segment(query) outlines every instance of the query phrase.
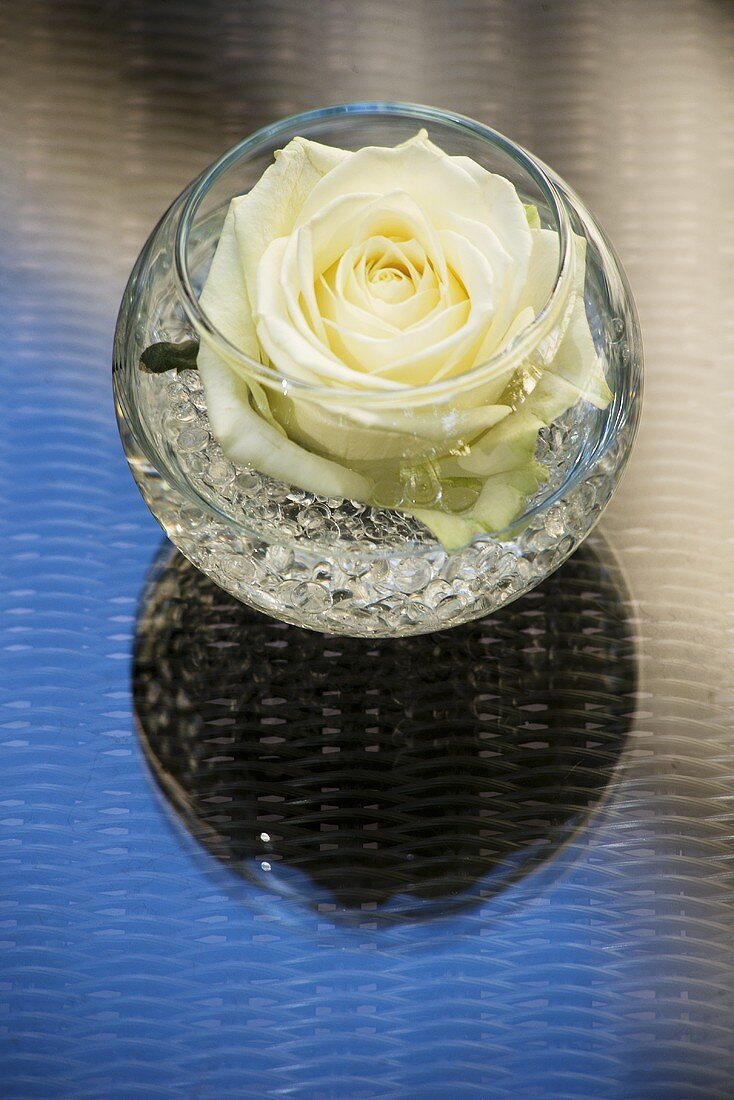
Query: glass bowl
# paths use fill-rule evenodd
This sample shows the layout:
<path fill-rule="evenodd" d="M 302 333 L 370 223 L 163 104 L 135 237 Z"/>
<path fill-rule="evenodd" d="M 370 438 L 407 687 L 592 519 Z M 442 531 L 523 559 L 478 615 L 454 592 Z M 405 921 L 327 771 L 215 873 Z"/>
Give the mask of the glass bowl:
<path fill-rule="evenodd" d="M 300 115 L 263 129 L 234 147 L 187 187 L 163 216 L 138 257 L 124 294 L 115 335 L 113 377 L 117 415 L 125 453 L 143 497 L 170 539 L 192 563 L 241 601 L 284 621 L 323 632 L 361 636 L 414 635 L 463 623 L 493 611 L 532 588 L 561 565 L 593 528 L 615 489 L 631 449 L 639 420 L 642 382 L 642 355 L 637 315 L 623 271 L 601 229 L 572 190 L 538 160 L 499 133 L 470 119 L 426 107 L 380 103 L 339 106 Z M 274 153 L 296 136 L 351 150 L 406 141 L 422 127 L 447 154 L 466 156 L 513 182 L 522 201 L 537 208 L 541 226 L 557 234 L 559 261 L 548 299 L 531 324 L 489 362 L 459 378 L 405 390 L 364 394 L 316 387 L 283 376 L 231 345 L 212 323 L 199 300 L 232 196 L 248 193 L 272 162 Z M 389 494 L 372 505 L 321 495 L 229 461 L 211 432 L 203 384 L 189 352 L 204 340 L 271 395 L 282 389 L 295 408 L 327 410 L 337 428 L 355 417 L 405 400 L 447 421 L 488 377 L 523 375 L 558 346 L 574 301 L 572 235 L 586 239 L 584 303 L 590 330 L 614 399 L 602 410 L 582 400 L 538 433 L 535 459 L 546 467 L 547 478 L 507 527 L 474 536 L 467 545 L 450 550 Z M 153 344 L 182 344 L 179 366 L 159 373 L 141 369 L 141 357 Z M 410 482 L 408 503 L 421 504 L 421 477 Z"/>

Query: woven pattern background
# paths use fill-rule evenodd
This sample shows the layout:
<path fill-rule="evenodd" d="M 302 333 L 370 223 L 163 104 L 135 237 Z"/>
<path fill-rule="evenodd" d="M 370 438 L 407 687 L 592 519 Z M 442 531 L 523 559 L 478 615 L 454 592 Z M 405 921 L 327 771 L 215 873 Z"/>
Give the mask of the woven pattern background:
<path fill-rule="evenodd" d="M 134 705 L 144 745 L 159 784 L 194 832 L 224 861 L 286 894 L 296 893 L 319 910 L 368 919 L 403 916 L 426 919 L 493 894 L 553 855 L 579 828 L 604 795 L 623 751 L 636 696 L 636 652 L 617 571 L 594 551 L 596 538 L 537 592 L 483 622 L 414 639 L 384 640 L 338 639 L 288 628 L 231 600 L 178 554 L 164 553 L 143 599 L 134 666 Z"/>
<path fill-rule="evenodd" d="M 261 0 L 70 2 L 8 0 L 0 8 L 0 370 L 2 374 L 0 666 L 0 1079 L 5 1097 L 37 1097 L 473 1097 L 730 1098 L 734 1079 L 734 512 L 734 316 L 730 305 L 734 213 L 734 8 L 718 0 L 401 0 Z M 175 559 L 160 558 L 160 533 L 135 491 L 116 437 L 109 381 L 112 328 L 127 274 L 150 229 L 172 197 L 219 152 L 259 125 L 298 110 L 365 97 L 424 101 L 479 117 L 529 147 L 579 190 L 616 242 L 640 307 L 649 371 L 643 428 L 630 468 L 594 542 L 547 586 L 493 621 L 412 645 L 329 645 L 240 610 Z M 434 770 L 428 737 L 449 754 L 450 766 Z M 432 661 L 443 679 L 435 691 L 426 672 Z"/>

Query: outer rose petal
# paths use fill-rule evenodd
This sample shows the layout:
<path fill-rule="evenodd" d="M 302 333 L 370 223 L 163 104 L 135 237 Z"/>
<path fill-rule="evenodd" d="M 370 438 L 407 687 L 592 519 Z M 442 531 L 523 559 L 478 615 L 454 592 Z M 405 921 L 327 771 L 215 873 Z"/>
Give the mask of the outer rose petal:
<path fill-rule="evenodd" d="M 576 254 L 576 273 L 574 289 L 576 300 L 569 323 L 552 363 L 546 372 L 546 376 L 559 378 L 576 389 L 576 399 L 568 403 L 567 409 L 578 400 L 585 399 L 597 408 L 604 409 L 610 402 L 613 395 L 606 382 L 603 366 L 597 354 L 586 313 L 584 297 L 584 287 L 586 263 L 586 240 L 579 236 L 575 236 Z"/>
<path fill-rule="evenodd" d="M 234 225 L 241 258 L 246 289 L 250 305 L 254 307 L 254 291 L 257 267 L 265 250 L 274 239 L 289 235 L 308 195 L 324 176 L 353 155 L 347 151 L 327 146 L 297 137 L 275 155 L 275 160 L 249 192 L 232 200 L 230 210 L 234 212 Z"/>
<path fill-rule="evenodd" d="M 236 463 L 252 465 L 267 475 L 294 483 L 307 490 L 317 484 L 325 495 L 369 500 L 370 482 L 361 475 L 324 458 L 308 453 L 291 441 L 273 419 L 265 396 L 254 383 L 239 375 L 214 347 L 202 339 L 198 357 L 198 364 L 205 390 L 212 431 L 227 455 Z M 257 355 L 257 338 L 247 302 L 242 265 L 233 230 L 234 215 L 230 207 L 201 300 L 202 304 L 217 327 L 231 342 L 253 356 Z"/>
<path fill-rule="evenodd" d="M 219 331 L 236 347 L 257 360 L 260 355 L 258 341 L 244 283 L 242 259 L 234 231 L 235 216 L 234 199 L 228 210 L 208 276 L 200 297 L 201 305 Z"/>
<path fill-rule="evenodd" d="M 273 407 L 291 439 L 318 452 L 327 452 L 341 461 L 358 463 L 380 460 L 412 459 L 418 461 L 444 451 L 447 439 L 472 439 L 496 425 L 511 414 L 511 408 L 503 404 L 439 413 L 368 412 L 327 408 L 308 402 L 275 397 L 272 401 Z"/>
<path fill-rule="evenodd" d="M 262 416 L 253 406 L 253 396 L 246 382 L 230 370 L 215 351 L 202 343 L 199 354 L 199 366 L 204 382 L 212 429 L 225 454 L 236 464 L 252 466 L 266 475 L 323 495 L 368 501 L 372 490 L 369 480 L 359 473 L 305 450 L 290 440 L 282 429 Z"/>
<path fill-rule="evenodd" d="M 483 486 L 480 496 L 471 509 L 459 515 L 451 515 L 435 509 L 419 509 L 412 512 L 440 538 L 447 549 L 456 549 L 466 544 L 474 535 L 500 530 L 512 523 L 522 510 L 529 494 L 539 487 L 547 477 L 546 469 L 534 460 L 538 432 L 543 425 L 542 421 L 530 411 L 522 409 L 505 419 L 495 428 L 487 432 L 482 442 L 472 449 L 475 469 L 481 462 L 482 468 Z"/>

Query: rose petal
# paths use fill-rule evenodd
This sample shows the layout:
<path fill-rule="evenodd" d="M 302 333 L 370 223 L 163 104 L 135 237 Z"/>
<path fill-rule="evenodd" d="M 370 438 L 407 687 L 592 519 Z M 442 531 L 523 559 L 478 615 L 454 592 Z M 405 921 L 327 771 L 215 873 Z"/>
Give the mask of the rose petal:
<path fill-rule="evenodd" d="M 458 515 L 436 509 L 415 508 L 410 513 L 429 529 L 448 552 L 456 551 L 466 546 L 477 533 L 484 533 L 482 526 L 470 515 L 466 518 L 462 515 Z"/>
<path fill-rule="evenodd" d="M 255 326 L 245 285 L 242 263 L 234 228 L 235 219 L 234 210 L 230 204 L 205 285 L 200 296 L 201 305 L 217 329 L 236 347 L 255 359 L 259 359 L 259 348 Z"/>
<path fill-rule="evenodd" d="M 338 297 L 327 277 L 322 275 L 316 288 L 316 296 L 321 316 L 326 323 L 331 322 L 346 326 L 352 331 L 377 338 L 387 339 L 396 335 L 400 330 L 384 318 L 383 314 L 354 304 L 346 298 Z"/>
<path fill-rule="evenodd" d="M 547 470 L 534 460 L 537 435 L 543 423 L 528 410 L 512 414 L 487 433 L 483 440 L 472 448 L 472 454 L 482 458 L 481 474 L 484 483 L 479 497 L 471 509 L 459 515 L 451 515 L 436 509 L 413 510 L 413 514 L 439 537 L 447 549 L 456 549 L 464 545 L 476 534 L 498 531 L 510 525 L 522 513 L 528 497 L 547 479 Z M 452 459 L 440 462 L 441 476 L 461 476 L 465 468 L 463 461 L 458 474 L 451 472 L 458 460 Z"/>
<path fill-rule="evenodd" d="M 327 336 L 317 307 L 314 282 L 319 273 L 348 249 L 353 233 L 354 223 L 372 197 L 359 194 L 342 197 L 310 225 L 300 228 L 284 241 L 278 276 L 291 318 L 303 332 L 300 320 L 302 316 L 323 345 L 327 343 Z M 264 307 L 257 294 L 257 277 L 254 304 L 256 314 L 262 312 Z"/>
<path fill-rule="evenodd" d="M 354 225 L 354 243 L 366 241 L 377 236 L 402 240 L 414 240 L 418 242 L 431 262 L 439 281 L 446 283 L 448 276 L 437 229 L 430 221 L 425 210 L 409 192 L 398 189 L 394 189 L 374 200 Z"/>
<path fill-rule="evenodd" d="M 532 307 L 536 314 L 544 307 L 553 289 L 558 276 L 559 254 L 559 237 L 554 231 L 543 229 L 531 230 L 532 251 L 526 279 L 522 288 L 518 303 L 518 308 Z"/>
<path fill-rule="evenodd" d="M 352 153 L 297 137 L 276 154 L 275 163 L 270 166 L 249 192 L 232 200 L 230 208 L 234 213 L 235 232 L 239 246 L 246 288 L 253 309 L 257 267 L 267 247 L 274 239 L 288 235 L 292 232 L 297 214 L 315 185 L 336 167 L 351 158 Z"/>
<path fill-rule="evenodd" d="M 580 399 L 585 399 L 602 410 L 609 404 L 612 394 L 606 382 L 603 366 L 596 351 L 585 310 L 584 289 L 586 265 L 586 239 L 574 233 L 575 261 L 575 274 L 572 292 L 575 296 L 575 302 L 566 328 L 552 362 L 543 377 L 556 376 L 564 381 L 571 389 L 556 387 L 551 398 L 552 388 L 550 378 L 538 396 L 538 402 L 543 401 L 546 409 L 556 408 L 555 419 Z M 530 305 L 539 310 L 546 302 L 556 282 L 559 251 L 558 237 L 552 231 L 536 230 L 533 234 L 533 251 L 528 281 L 522 295 L 522 303 Z M 562 393 L 575 396 L 561 409 Z"/>
<path fill-rule="evenodd" d="M 315 455 L 294 443 L 287 435 L 252 407 L 249 386 L 230 369 L 217 351 L 203 341 L 199 349 L 198 363 L 204 381 L 208 412 L 213 432 L 226 455 L 238 465 L 250 465 L 262 473 L 308 490 L 321 492 L 325 495 L 365 501 L 370 499 L 371 487 L 367 478 L 326 458 Z"/>
<path fill-rule="evenodd" d="M 415 140 L 394 148 L 365 147 L 334 167 L 311 191 L 298 216 L 296 225 L 303 225 L 321 209 L 340 195 L 361 190 L 386 195 L 397 190 L 405 191 L 420 207 L 435 229 L 450 228 L 448 214 L 457 214 L 483 223 L 494 229 L 503 247 L 522 267 L 530 257 L 530 231 L 523 206 L 511 182 L 476 165 L 471 172 L 467 171 L 462 158 L 452 158 L 428 143 Z"/>
<path fill-rule="evenodd" d="M 460 441 L 467 441 L 495 426 L 512 413 L 508 406 L 497 405 L 463 410 L 439 409 L 424 413 L 416 413 L 410 410 L 380 411 L 328 408 L 313 402 L 277 396 L 271 399 L 279 420 L 285 426 L 289 436 L 304 445 L 347 461 L 382 461 L 388 459 L 418 460 Z"/>
<path fill-rule="evenodd" d="M 336 353 L 356 371 L 362 370 L 374 379 L 387 375 L 404 384 L 420 385 L 419 378 L 424 382 L 430 382 L 435 375 L 436 362 L 441 362 L 455 348 L 457 341 L 465 339 L 463 332 L 470 307 L 468 302 L 460 302 L 444 310 L 435 311 L 428 321 L 390 338 L 373 338 L 346 328 L 334 322 L 327 322 L 330 334 L 330 342 Z"/>
<path fill-rule="evenodd" d="M 589 326 L 583 298 L 579 298 L 574 308 L 570 322 L 552 363 L 545 373 L 544 377 L 556 377 L 561 379 L 575 391 L 575 398 L 567 407 L 583 398 L 599 409 L 603 409 L 607 407 L 613 396 L 607 384 L 603 367 L 596 350 Z"/>
<path fill-rule="evenodd" d="M 437 288 L 421 290 L 402 302 L 394 303 L 382 300 L 375 300 L 373 306 L 373 313 L 398 330 L 405 331 L 424 322 L 435 310 L 440 302 L 440 296 Z"/>
<path fill-rule="evenodd" d="M 272 242 L 261 259 L 257 274 L 256 297 L 258 304 L 258 314 L 256 319 L 258 340 L 271 361 L 285 377 L 320 384 L 327 379 L 343 386 L 358 385 L 366 376 L 361 373 L 357 375 L 324 344 L 318 339 L 299 310 L 295 309 L 295 318 L 290 315 L 282 278 L 283 259 L 288 243 L 287 237 Z M 397 383 L 375 377 L 371 387 L 386 389 L 395 388 Z"/>
<path fill-rule="evenodd" d="M 473 443 L 467 454 L 451 457 L 441 461 L 441 474 L 450 477 L 483 477 L 510 472 L 524 467 L 534 456 L 538 432 L 544 425 L 542 420 L 524 406 L 521 410 L 514 413 Z"/>

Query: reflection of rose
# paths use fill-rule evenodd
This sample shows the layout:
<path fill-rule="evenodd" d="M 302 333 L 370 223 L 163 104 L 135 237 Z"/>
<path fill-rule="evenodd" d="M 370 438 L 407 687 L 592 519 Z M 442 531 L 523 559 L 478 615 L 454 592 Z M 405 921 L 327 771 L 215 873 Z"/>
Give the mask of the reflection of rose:
<path fill-rule="evenodd" d="M 467 158 L 447 156 L 421 133 L 397 148 L 365 148 L 353 154 L 296 137 L 251 191 L 231 203 L 200 302 L 216 327 L 241 351 L 275 369 L 285 382 L 281 391 L 264 387 L 237 361 L 205 338 L 198 357 L 213 431 L 231 460 L 316 493 L 371 502 L 390 476 L 396 485 L 395 504 L 421 517 L 449 547 L 463 544 L 477 531 L 496 530 L 513 520 L 544 474 L 533 458 L 538 430 L 583 397 L 604 408 L 610 397 L 590 333 L 583 304 L 584 242 L 577 237 L 575 303 L 552 362 L 531 375 L 534 386 L 518 384 L 516 364 L 456 390 L 456 399 L 446 403 L 451 383 L 505 348 L 533 319 L 549 297 L 558 267 L 558 237 L 541 227 L 534 207 L 526 210 L 511 183 Z M 408 388 L 448 382 L 431 404 Z M 287 381 L 321 387 L 315 401 Z M 360 407 L 360 393 L 371 395 Z"/>

